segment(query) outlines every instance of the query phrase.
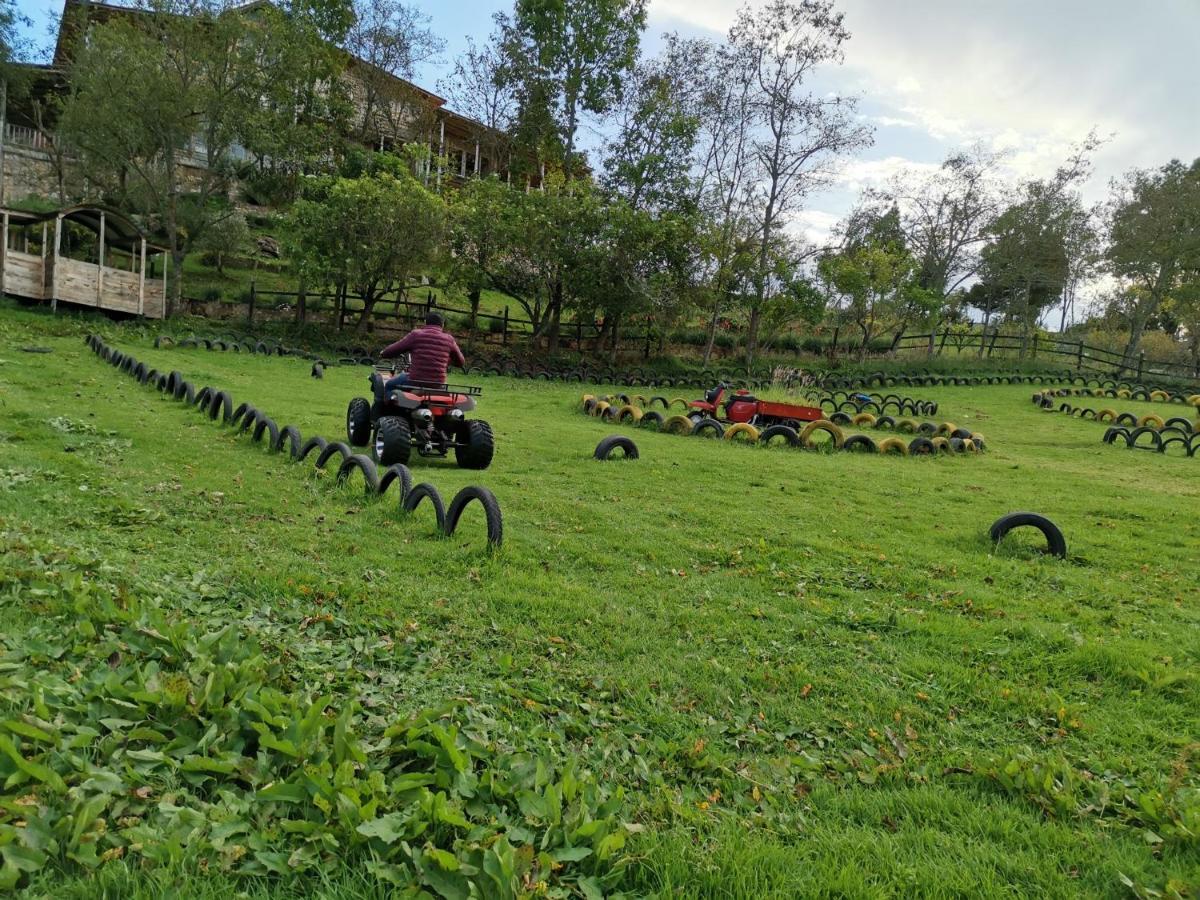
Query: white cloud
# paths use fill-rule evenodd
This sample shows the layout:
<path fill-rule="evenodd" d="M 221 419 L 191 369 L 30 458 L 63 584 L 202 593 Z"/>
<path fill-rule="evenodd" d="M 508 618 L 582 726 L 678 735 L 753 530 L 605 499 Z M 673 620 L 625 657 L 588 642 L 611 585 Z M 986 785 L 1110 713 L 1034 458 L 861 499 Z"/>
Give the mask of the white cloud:
<path fill-rule="evenodd" d="M 799 212 L 793 219 L 790 230 L 801 236 L 809 243 L 819 247 L 827 245 L 831 243 L 834 230 L 842 217 L 837 214 L 822 210 L 810 209 Z"/>
<path fill-rule="evenodd" d="M 879 159 L 852 159 L 844 161 L 839 168 L 836 182 L 854 192 L 858 193 L 867 188 L 879 188 L 884 186 L 897 174 L 903 171 L 933 172 L 940 168 L 937 163 L 918 162 L 898 155 L 893 155 Z"/>

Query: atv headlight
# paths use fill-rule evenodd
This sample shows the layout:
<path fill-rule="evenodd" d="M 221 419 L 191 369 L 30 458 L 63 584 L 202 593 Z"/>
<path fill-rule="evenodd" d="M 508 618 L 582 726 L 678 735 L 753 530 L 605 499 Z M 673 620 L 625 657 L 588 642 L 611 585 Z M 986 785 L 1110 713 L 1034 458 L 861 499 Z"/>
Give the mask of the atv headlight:
<path fill-rule="evenodd" d="M 427 426 L 431 424 L 433 420 L 433 412 L 427 408 L 419 408 L 413 411 L 412 417 L 415 423 L 421 426 Z"/>
<path fill-rule="evenodd" d="M 457 420 L 461 420 L 464 418 L 464 414 L 462 410 L 456 408 L 449 411 L 448 416 L 452 419 Z"/>
<path fill-rule="evenodd" d="M 402 392 L 398 391 L 393 391 L 389 396 L 389 400 L 394 403 L 399 403 L 403 398 Z"/>

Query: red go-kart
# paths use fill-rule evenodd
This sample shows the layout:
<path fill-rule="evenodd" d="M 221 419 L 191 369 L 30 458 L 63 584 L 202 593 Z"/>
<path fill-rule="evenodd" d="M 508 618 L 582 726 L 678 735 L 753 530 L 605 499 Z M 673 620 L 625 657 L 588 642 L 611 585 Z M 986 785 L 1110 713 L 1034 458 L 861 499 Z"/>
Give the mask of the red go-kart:
<path fill-rule="evenodd" d="M 465 418 L 475 407 L 475 400 L 483 391 L 478 387 L 411 382 L 389 391 L 385 390 L 385 382 L 397 372 L 393 364 L 376 365 L 370 380 L 375 399 L 373 403 L 362 397 L 351 399 L 347 413 L 347 434 L 350 445 L 362 447 L 371 444 L 376 462 L 385 466 L 397 463 L 407 464 L 414 448 L 421 457 L 445 457 L 453 448 L 458 467 L 468 469 L 487 469 L 494 455 L 494 436 L 487 421 Z"/>
<path fill-rule="evenodd" d="M 801 423 L 822 419 L 826 416 L 820 408 L 758 399 L 745 390 L 739 390 L 729 393 L 729 384 L 721 383 L 714 389 L 707 391 L 703 400 L 691 401 L 688 416 L 697 422 L 704 418 L 712 418 L 733 423 L 748 423 L 760 428 L 780 424 L 798 428 Z"/>

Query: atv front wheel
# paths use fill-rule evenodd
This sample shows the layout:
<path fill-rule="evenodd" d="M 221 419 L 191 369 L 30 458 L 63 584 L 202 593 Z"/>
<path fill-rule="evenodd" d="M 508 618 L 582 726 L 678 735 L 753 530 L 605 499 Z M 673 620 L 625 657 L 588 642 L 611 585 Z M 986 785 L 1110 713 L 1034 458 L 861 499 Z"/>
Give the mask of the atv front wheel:
<path fill-rule="evenodd" d="M 350 401 L 347 413 L 347 435 L 348 441 L 352 446 L 363 447 L 369 444 L 371 429 L 371 407 L 369 401 L 364 398 L 356 397 Z"/>
<path fill-rule="evenodd" d="M 412 441 L 410 424 L 402 418 L 394 416 L 385 416 L 378 420 L 375 436 L 374 449 L 376 462 L 385 467 L 398 463 L 407 464 L 410 457 Z"/>
<path fill-rule="evenodd" d="M 494 454 L 494 437 L 491 429 L 487 422 L 480 420 L 469 420 L 464 423 L 455 451 L 457 464 L 460 468 L 480 470 L 485 469 L 490 465 Z"/>

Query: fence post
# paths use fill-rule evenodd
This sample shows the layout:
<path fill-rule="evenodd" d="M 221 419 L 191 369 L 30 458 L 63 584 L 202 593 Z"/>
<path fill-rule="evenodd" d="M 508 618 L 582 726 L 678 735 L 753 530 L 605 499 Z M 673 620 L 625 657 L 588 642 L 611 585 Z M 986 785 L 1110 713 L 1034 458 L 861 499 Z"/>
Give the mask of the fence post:
<path fill-rule="evenodd" d="M 582 353 L 583 329 L 583 324 L 581 319 L 577 319 L 576 326 L 576 351 Z"/>
<path fill-rule="evenodd" d="M 1137 369 L 1137 373 L 1138 381 L 1141 381 L 1143 377 L 1143 371 L 1145 359 L 1145 352 L 1143 349 L 1139 354 Z"/>
<path fill-rule="evenodd" d="M 651 347 L 651 324 L 648 317 L 646 325 L 646 329 L 644 351 L 644 359 L 649 359 Z"/>
<path fill-rule="evenodd" d="M 944 349 L 945 344 L 949 334 L 949 328 L 943 330 L 941 340 L 938 347 L 937 353 L 940 357 Z"/>
<path fill-rule="evenodd" d="M 840 323 L 836 325 L 829 351 L 831 360 L 832 359 L 836 358 L 837 346 L 840 329 Z"/>
<path fill-rule="evenodd" d="M 1077 351 L 1077 369 L 1082 371 L 1083 357 L 1083 352 L 1084 346 L 1082 340 L 1078 342 Z"/>
<path fill-rule="evenodd" d="M 248 324 L 252 324 L 253 320 L 256 302 L 256 290 L 255 281 L 251 279 L 248 304 Z"/>
<path fill-rule="evenodd" d="M 509 308 L 507 305 L 504 309 L 503 327 L 502 338 L 502 344 L 507 346 L 508 340 L 509 318 Z"/>
<path fill-rule="evenodd" d="M 934 354 L 935 337 L 936 333 L 932 328 L 928 336 L 928 343 L 927 356 L 931 358 Z"/>
<path fill-rule="evenodd" d="M 1036 358 L 1038 353 L 1038 349 L 1039 335 L 1035 330 L 1033 337 L 1032 348 L 1032 358 Z"/>

